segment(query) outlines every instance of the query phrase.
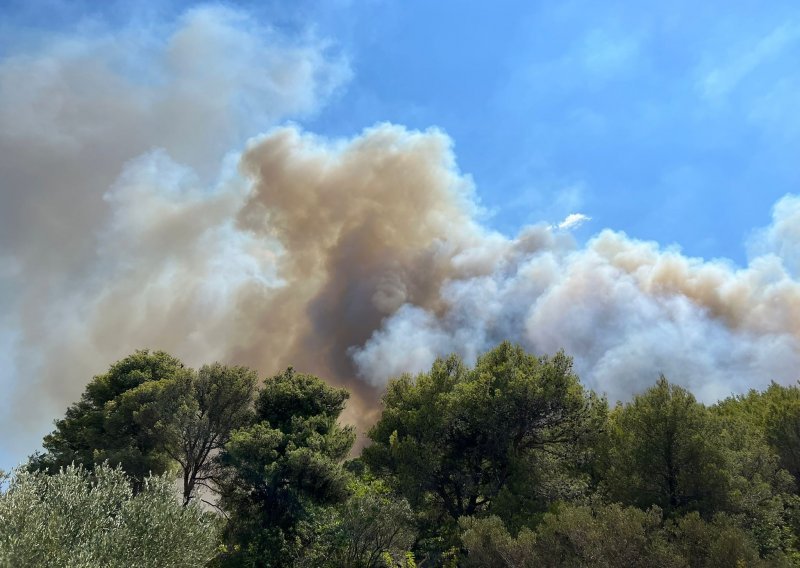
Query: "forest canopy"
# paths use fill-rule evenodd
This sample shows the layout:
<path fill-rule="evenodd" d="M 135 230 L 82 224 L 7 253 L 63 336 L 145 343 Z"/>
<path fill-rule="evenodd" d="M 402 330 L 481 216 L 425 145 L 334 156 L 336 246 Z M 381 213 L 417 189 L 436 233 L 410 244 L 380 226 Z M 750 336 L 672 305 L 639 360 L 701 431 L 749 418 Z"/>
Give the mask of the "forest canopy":
<path fill-rule="evenodd" d="M 614 405 L 582 384 L 567 353 L 536 356 L 505 341 L 469 365 L 454 355 L 438 359 L 427 372 L 402 375 L 390 381 L 382 400 L 382 414 L 367 434 L 369 444 L 359 454 L 353 450 L 357 432 L 340 421 L 350 393 L 292 368 L 260 381 L 252 369 L 213 363 L 194 371 L 164 351 L 137 351 L 90 380 L 79 400 L 69 407 L 28 463 L 6 475 L 0 489 L 0 564 L 40 566 L 97 565 L 322 567 L 453 566 L 523 567 L 544 566 L 792 566 L 800 564 L 800 388 L 776 384 L 707 406 L 663 376 L 628 402 Z"/>

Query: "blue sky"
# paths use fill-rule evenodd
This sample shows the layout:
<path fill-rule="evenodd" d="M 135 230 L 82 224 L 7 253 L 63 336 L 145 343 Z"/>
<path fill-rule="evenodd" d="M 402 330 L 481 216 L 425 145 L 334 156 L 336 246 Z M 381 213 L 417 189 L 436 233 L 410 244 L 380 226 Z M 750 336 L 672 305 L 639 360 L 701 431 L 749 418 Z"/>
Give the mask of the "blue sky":
<path fill-rule="evenodd" d="M 417 1 L 235 3 L 254 11 L 261 21 L 290 33 L 315 33 L 348 58 L 354 75 L 316 116 L 301 121 L 305 128 L 324 135 L 350 136 L 377 122 L 389 121 L 415 128 L 441 127 L 454 141 L 459 167 L 473 177 L 490 226 L 510 234 L 531 221 L 556 221 L 577 209 L 593 218 L 581 235 L 609 226 L 639 238 L 679 245 L 688 256 L 727 257 L 741 265 L 745 260 L 744 241 L 753 228 L 767 223 L 772 205 L 780 196 L 797 190 L 800 174 L 796 164 L 800 149 L 800 9 L 795 2 L 674 2 L 646 5 L 635 2 L 564 2 L 499 2 Z M 99 18 L 121 27 L 137 20 L 170 19 L 191 4 L 132 6 L 128 3 L 110 3 L 98 13 L 97 3 L 11 2 L 5 6 L 6 25 L 17 30 L 67 32 L 78 22 Z"/>
<path fill-rule="evenodd" d="M 752 227 L 766 224 L 772 204 L 783 194 L 797 190 L 800 174 L 795 162 L 800 152 L 800 8 L 794 3 L 722 2 L 718 3 L 670 2 L 656 5 L 631 2 L 605 3 L 601 11 L 594 2 L 534 3 L 413 2 L 380 10 L 362 11 L 348 44 L 353 56 L 354 80 L 343 95 L 310 128 L 345 135 L 376 121 L 389 120 L 419 128 L 437 125 L 454 139 L 460 168 L 474 177 L 482 201 L 493 214 L 489 223 L 506 232 L 540 219 L 554 220 L 576 208 L 594 217 L 594 228 L 611 227 L 641 238 L 681 245 L 687 254 L 708 257 L 724 256 L 743 262 L 742 242 Z"/>
<path fill-rule="evenodd" d="M 595 223 L 586 230 L 611 227 L 641 238 L 679 244 L 687 254 L 743 260 L 742 242 L 752 227 L 765 224 L 775 199 L 798 188 L 797 157 L 800 153 L 800 10 L 796 3 L 719 2 L 613 3 L 569 2 L 474 3 L 471 9 L 458 2 L 416 2 L 363 22 L 352 39 L 355 79 L 345 95 L 320 116 L 313 128 L 343 134 L 375 121 L 390 120 L 420 128 L 436 124 L 453 137 L 461 170 L 473 175 L 482 201 L 494 214 L 489 223 L 508 232 L 527 222 L 556 219 L 576 208 L 592 216 Z"/>
<path fill-rule="evenodd" d="M 471 356 L 502 335 L 535 350 L 571 349 L 588 384 L 623 397 L 639 388 L 641 373 L 665 371 L 710 400 L 773 380 L 793 381 L 800 356 L 800 334 L 795 323 L 772 315 L 800 313 L 799 284 L 800 199 L 788 197 L 800 188 L 800 5 L 793 1 L 755 2 L 556 2 L 358 1 L 231 2 L 196 11 L 194 2 L 0 1 L 0 153 L 0 198 L 0 334 L 0 385 L 9 396 L 0 401 L 0 428 L 30 414 L 19 439 L 0 441 L 0 468 L 18 461 L 93 375 L 137 347 L 167 348 L 194 365 L 246 351 L 245 363 L 270 373 L 275 362 L 296 364 L 291 348 L 271 359 L 255 349 L 267 320 L 240 321 L 236 300 L 254 272 L 265 282 L 276 272 L 268 237 L 254 245 L 236 221 L 249 206 L 229 172 L 249 139 L 282 125 L 311 153 L 336 157 L 385 137 L 411 156 L 419 146 L 429 149 L 425 164 L 449 180 L 472 180 L 480 210 L 470 228 L 443 226 L 441 239 L 471 249 L 472 259 L 509 255 L 509 265 L 466 276 L 457 269 L 435 294 L 465 299 L 442 318 L 412 294 L 367 310 L 369 326 L 356 319 L 340 344 L 366 361 L 354 388 L 381 382 L 365 373 L 371 358 L 396 353 L 405 335 Z M 346 283 L 356 305 L 387 298 L 382 281 L 413 291 L 419 266 L 388 244 L 385 255 L 403 269 L 368 266 L 364 289 Z M 316 324 L 314 310 L 330 300 L 336 326 L 352 313 L 326 295 L 339 276 L 311 274 L 317 287 L 297 301 L 297 316 Z M 167 242 L 154 219 L 193 214 L 193 206 L 208 212 L 207 225 Z M 531 236 L 519 230 L 538 223 L 552 263 L 511 254 Z M 172 312 L 187 285 L 216 301 L 211 323 L 206 304 Z M 422 357 L 395 361 L 397 371 L 422 368 L 439 352 L 425 346 Z M 592 218 L 565 237 L 553 227 L 576 212 Z M 643 261 L 632 269 L 602 255 L 619 249 Z M 434 183 L 430 201 L 459 210 L 448 193 Z M 230 190 L 228 217 L 214 217 L 214 198 Z M 186 50 L 181 34 L 216 41 L 207 51 L 198 43 Z M 452 141 L 455 170 L 435 133 L 440 130 Z M 694 367 L 716 374 L 705 383 L 681 372 Z M 203 287 L 219 270 L 224 265 L 236 276 Z M 661 279 L 665 266 L 678 266 L 686 278 Z M 598 273 L 608 278 L 607 287 L 580 284 Z M 230 240 L 199 262 L 212 239 Z M 229 338 L 236 325 L 251 330 L 252 338 Z M 350 249 L 330 251 L 329 262 L 350 255 Z M 496 301 L 478 315 L 487 294 L 491 289 Z M 273 78 L 287 76 L 295 82 L 285 89 Z M 136 318 L 150 309 L 161 319 Z M 423 245 L 439 235 L 417 235 Z M 265 314 L 276 307 L 262 298 Z"/>

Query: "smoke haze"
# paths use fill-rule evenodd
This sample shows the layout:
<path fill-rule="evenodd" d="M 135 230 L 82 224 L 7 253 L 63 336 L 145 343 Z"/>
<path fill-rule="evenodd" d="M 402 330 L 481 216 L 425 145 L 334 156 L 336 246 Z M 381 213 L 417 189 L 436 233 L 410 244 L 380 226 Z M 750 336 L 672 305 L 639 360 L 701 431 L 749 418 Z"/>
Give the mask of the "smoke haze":
<path fill-rule="evenodd" d="M 510 238 L 486 228 L 471 179 L 459 171 L 449 137 L 436 129 L 421 132 L 379 123 L 346 140 L 319 138 L 286 121 L 313 113 L 349 79 L 348 62 L 311 35 L 298 44 L 258 26 L 242 13 L 216 8 L 190 10 L 170 32 L 64 39 L 0 61 L 0 315 L 0 370 L 5 397 L 0 428 L 21 434 L 3 442 L 19 458 L 31 451 L 51 420 L 79 395 L 87 381 L 117 359 L 143 346 L 167 350 L 194 366 L 217 360 L 249 365 L 268 375 L 289 364 L 318 374 L 355 392 L 347 416 L 363 430 L 374 418 L 381 389 L 392 375 L 427 369 L 436 356 L 456 351 L 469 360 L 506 338 L 540 354 L 566 349 L 585 383 L 620 400 L 650 385 L 662 372 L 708 401 L 776 381 L 788 384 L 800 378 L 800 197 L 786 196 L 775 206 L 771 225 L 755 232 L 746 246 L 752 258 L 743 269 L 723 260 L 698 259 L 606 229 L 580 246 L 568 231 L 590 218 L 576 211 L 560 223 L 541 222 Z"/>

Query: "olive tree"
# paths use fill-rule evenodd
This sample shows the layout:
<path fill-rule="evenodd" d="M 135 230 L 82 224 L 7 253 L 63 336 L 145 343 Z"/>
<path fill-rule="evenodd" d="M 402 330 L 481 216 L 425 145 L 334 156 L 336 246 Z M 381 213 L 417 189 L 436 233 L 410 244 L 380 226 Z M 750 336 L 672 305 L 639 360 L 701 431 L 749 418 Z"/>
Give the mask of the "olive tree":
<path fill-rule="evenodd" d="M 144 478 L 139 492 L 134 493 L 130 478 L 120 469 L 101 464 L 91 470 L 71 465 L 52 476 L 41 471 L 17 470 L 6 476 L 0 488 L 0 566 L 70 567 L 79 568 L 101 566 L 115 567 L 146 566 L 174 567 L 201 566 L 213 558 L 218 541 L 218 518 L 194 505 L 182 506 L 177 499 L 172 480 L 165 476 Z"/>

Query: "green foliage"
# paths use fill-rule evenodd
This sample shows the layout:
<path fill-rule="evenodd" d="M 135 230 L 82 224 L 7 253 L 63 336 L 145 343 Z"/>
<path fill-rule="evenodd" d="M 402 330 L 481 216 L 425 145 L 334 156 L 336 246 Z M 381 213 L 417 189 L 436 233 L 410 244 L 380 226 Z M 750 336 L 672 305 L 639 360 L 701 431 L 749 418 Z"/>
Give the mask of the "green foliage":
<path fill-rule="evenodd" d="M 519 346 L 504 343 L 479 358 L 474 369 L 467 369 L 456 356 L 437 360 L 430 371 L 413 378 L 407 375 L 391 382 L 383 399 L 384 413 L 369 434 L 373 444 L 364 450 L 363 457 L 373 470 L 387 477 L 420 513 L 420 525 L 430 539 L 430 546 L 441 551 L 449 548 L 457 537 L 457 521 L 460 517 L 489 513 L 502 501 L 501 514 L 510 518 L 520 511 L 521 504 L 529 507 L 528 513 L 546 510 L 546 493 L 558 493 L 558 486 L 573 493 L 592 440 L 601 428 L 606 408 L 605 401 L 585 391 L 572 371 L 572 361 L 561 352 L 552 358 L 529 356 Z M 559 479 L 561 483 L 546 483 L 552 479 Z"/>
<path fill-rule="evenodd" d="M 718 435 L 709 411 L 683 388 L 671 384 L 662 376 L 654 386 L 625 406 L 616 408 L 611 417 L 609 465 L 606 475 L 606 486 L 612 499 L 643 508 L 658 506 L 668 515 L 678 512 L 697 510 L 708 515 L 725 504 L 728 488 L 728 480 L 725 469 L 726 463 L 723 449 L 718 442 Z"/>
<path fill-rule="evenodd" d="M 41 472 L 17 471 L 5 480 L 5 488 L 0 494 L 0 566 L 93 568 L 98 566 L 111 567 L 148 566 L 171 567 L 202 566 L 213 557 L 217 543 L 218 519 L 194 506 L 182 507 L 177 500 L 171 480 L 165 477 L 151 477 L 143 479 L 141 491 L 134 495 L 129 479 L 121 469 L 99 464 L 91 471 L 72 465 L 52 476 Z"/>
<path fill-rule="evenodd" d="M 162 474 L 170 468 L 171 461 L 157 438 L 140 426 L 135 419 L 137 409 L 143 401 L 153 401 L 162 382 L 185 378 L 190 372 L 179 360 L 163 352 L 141 350 L 113 364 L 107 373 L 94 377 L 87 386 L 79 402 L 68 408 L 64 419 L 56 421 L 56 430 L 45 437 L 43 443 L 46 453 L 32 458 L 32 467 L 54 473 L 74 462 L 89 468 L 106 461 L 115 466 L 119 465 L 139 483 L 151 473 Z"/>
<path fill-rule="evenodd" d="M 349 496 L 348 483 L 351 477 L 341 465 L 354 443 L 355 435 L 351 427 L 340 427 L 337 420 L 349 395 L 346 390 L 332 388 L 316 377 L 295 373 L 291 368 L 267 381 L 257 400 L 255 422 L 252 426 L 235 431 L 220 458 L 223 470 L 220 482 L 222 507 L 230 514 L 226 535 L 232 549 L 238 544 L 240 551 L 225 559 L 228 564 L 250 566 L 289 566 L 311 547 L 320 529 L 330 523 L 328 507 L 343 503 Z"/>
<path fill-rule="evenodd" d="M 287 432 L 293 430 L 293 421 L 298 418 L 325 417 L 339 417 L 350 394 L 344 389 L 331 388 L 322 380 L 312 375 L 297 373 L 290 366 L 285 372 L 266 380 L 256 402 L 257 417 L 260 421 L 267 422 L 274 428 Z"/>
<path fill-rule="evenodd" d="M 673 521 L 666 529 L 670 533 L 678 554 L 685 559 L 688 566 L 695 567 L 720 568 L 739 565 L 750 566 L 760 565 L 760 560 L 757 547 L 751 536 L 739 527 L 730 517 L 718 516 L 710 523 L 703 520 L 696 511 Z"/>
<path fill-rule="evenodd" d="M 664 524 L 661 510 L 655 507 L 646 511 L 633 507 L 623 507 L 617 504 L 603 505 L 589 506 L 560 505 L 555 512 L 547 514 L 535 531 L 524 529 L 515 537 L 511 535 L 498 517 L 492 516 L 484 519 L 466 518 L 461 520 L 463 545 L 467 552 L 464 565 L 484 568 L 567 567 L 606 568 L 629 567 L 718 568 L 738 566 L 790 566 L 788 559 L 779 553 L 763 559 L 759 556 L 758 547 L 751 535 L 739 526 L 733 518 L 721 514 L 711 522 L 704 521 L 696 511 Z"/>
<path fill-rule="evenodd" d="M 214 489 L 213 483 L 217 476 L 216 465 L 212 458 L 227 444 L 233 431 L 252 422 L 252 407 L 257 379 L 256 373 L 245 367 L 216 364 L 203 366 L 198 372 L 179 375 L 175 379 L 148 383 L 146 392 L 142 387 L 124 393 L 121 398 L 133 408 L 132 415 L 136 424 L 154 440 L 158 449 L 180 465 L 183 482 L 183 497 L 186 504 L 193 497 L 198 486 Z"/>
<path fill-rule="evenodd" d="M 614 504 L 605 506 L 565 506 L 556 513 L 547 515 L 537 532 L 536 552 L 541 565 L 548 566 L 646 567 L 653 566 L 667 567 L 679 565 L 660 532 L 661 512 L 657 507 L 646 511 Z"/>
<path fill-rule="evenodd" d="M 338 507 L 327 509 L 331 514 L 328 524 L 318 531 L 316 540 L 305 550 L 296 565 L 317 568 L 382 568 L 386 566 L 409 566 L 409 556 L 416 534 L 413 526 L 414 515 L 407 501 L 396 496 L 380 481 L 363 478 L 353 478 L 349 486 L 352 496 Z"/>
<path fill-rule="evenodd" d="M 722 413 L 713 407 L 717 422 L 715 442 L 723 450 L 726 462 L 724 468 L 728 481 L 728 491 L 726 503 L 715 512 L 728 514 L 740 520 L 739 524 L 747 530 L 757 544 L 761 555 L 766 556 L 793 548 L 796 541 L 792 531 L 788 530 L 792 515 L 792 503 L 797 499 L 793 494 L 795 484 L 791 475 L 780 467 L 780 458 L 766 440 L 763 431 L 753 425 L 744 414 L 732 413 Z"/>
<path fill-rule="evenodd" d="M 437 566 L 526 567 L 662 567 L 688 568 L 800 566 L 800 388 L 775 385 L 707 407 L 662 377 L 654 386 L 609 413 L 606 401 L 582 387 L 566 354 L 534 357 L 506 341 L 480 357 L 472 369 L 455 356 L 437 360 L 429 372 L 391 380 L 383 399 L 384 413 L 368 434 L 372 441 L 360 458 L 345 462 L 355 440 L 354 430 L 338 423 L 349 394 L 290 368 L 265 382 L 256 397 L 257 374 L 243 367 L 208 365 L 195 372 L 164 352 L 137 351 L 94 379 L 44 442 L 46 453 L 35 456 L 27 468 L 0 479 L 0 566 L 166 566 L 203 565 L 220 566 L 349 568 Z M 191 500 L 203 486 L 218 491 L 218 516 L 203 514 Z M 168 477 L 148 477 L 148 473 L 176 472 L 183 474 L 183 508 Z M 213 555 L 218 534 L 224 542 Z"/>
<path fill-rule="evenodd" d="M 196 373 L 168 354 L 143 350 L 112 365 L 108 373 L 96 377 L 88 384 L 80 401 L 69 408 L 64 419 L 56 422 L 56 431 L 45 437 L 43 445 L 48 453 L 33 457 L 32 468 L 53 472 L 74 462 L 89 467 L 104 461 L 120 466 L 139 483 L 146 475 L 164 473 L 178 465 L 183 479 L 183 497 L 186 504 L 195 494 L 198 486 L 210 487 L 215 477 L 212 458 L 228 441 L 233 430 L 250 423 L 257 375 L 246 367 L 228 367 L 218 364 L 204 366 Z"/>
<path fill-rule="evenodd" d="M 346 543 L 331 565 L 343 568 L 378 568 L 388 558 L 392 558 L 393 566 L 402 565 L 411 566 L 408 555 L 416 536 L 413 511 L 405 499 L 396 497 L 381 481 L 364 482 L 356 481 L 351 485 L 352 497 L 339 508 L 342 521 L 340 528 L 341 539 Z"/>
<path fill-rule="evenodd" d="M 665 540 L 661 530 L 661 511 L 657 509 L 643 511 L 633 507 L 625 508 L 615 504 L 606 506 L 561 506 L 556 512 L 545 515 L 537 530 L 522 529 L 515 537 L 510 534 L 499 518 L 494 516 L 483 519 L 465 518 L 461 521 L 463 542 L 468 554 L 464 565 L 487 568 L 558 566 L 583 567 L 619 567 L 682 566 Z"/>
<path fill-rule="evenodd" d="M 717 406 L 720 414 L 741 416 L 764 435 L 768 443 L 779 456 L 781 466 L 794 476 L 796 483 L 800 487 L 800 389 L 797 385 L 784 386 L 773 383 L 764 392 L 750 391 L 747 395 L 726 399 Z"/>
<path fill-rule="evenodd" d="M 417 568 L 417 566 L 413 553 L 407 552 L 398 559 L 390 554 L 389 552 L 385 552 L 381 558 L 383 565 L 387 568 Z"/>
<path fill-rule="evenodd" d="M 461 538 L 467 554 L 464 563 L 466 567 L 495 568 L 515 567 L 522 568 L 535 568 L 540 565 L 535 551 L 536 537 L 535 533 L 527 528 L 523 528 L 516 537 L 512 537 L 503 522 L 499 517 L 493 515 L 485 518 L 463 517 L 460 521 L 460 526 L 463 532 Z"/>

